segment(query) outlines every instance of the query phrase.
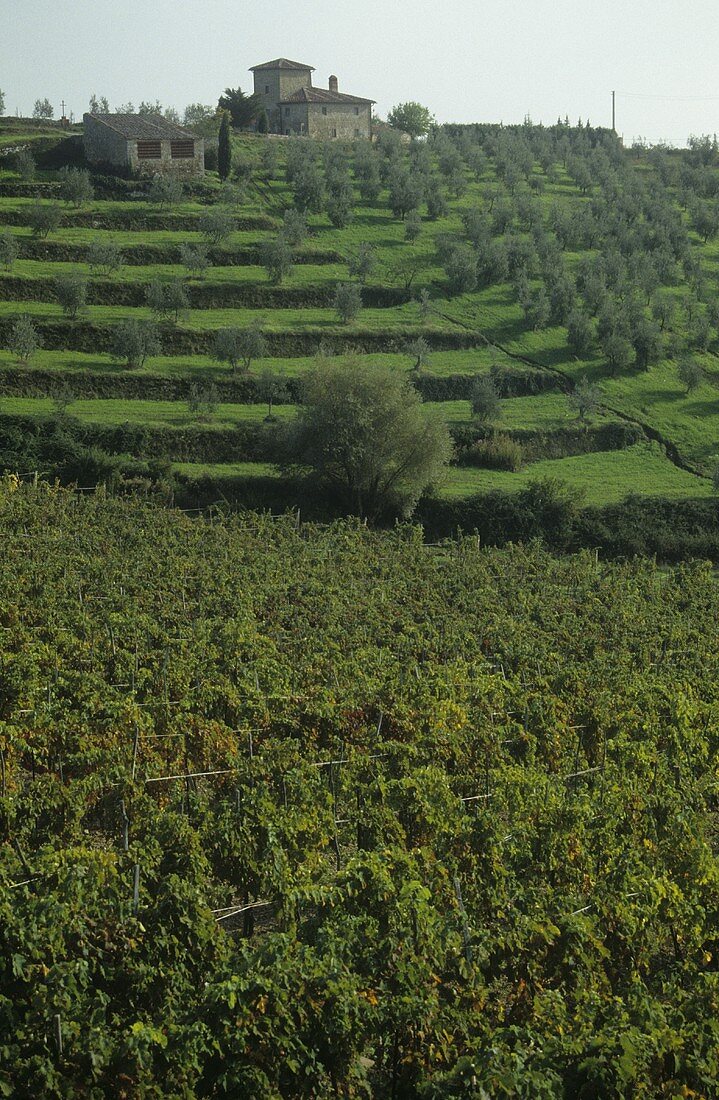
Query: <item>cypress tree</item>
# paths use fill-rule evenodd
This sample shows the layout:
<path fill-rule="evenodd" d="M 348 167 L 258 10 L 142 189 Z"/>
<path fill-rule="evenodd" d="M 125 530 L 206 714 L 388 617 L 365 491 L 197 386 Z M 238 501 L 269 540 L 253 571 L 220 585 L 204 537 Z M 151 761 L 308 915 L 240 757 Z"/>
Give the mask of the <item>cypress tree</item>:
<path fill-rule="evenodd" d="M 221 180 L 225 180 L 230 176 L 232 154 L 231 149 L 229 118 L 229 113 L 223 112 L 219 133 L 218 152 L 218 172 Z"/>

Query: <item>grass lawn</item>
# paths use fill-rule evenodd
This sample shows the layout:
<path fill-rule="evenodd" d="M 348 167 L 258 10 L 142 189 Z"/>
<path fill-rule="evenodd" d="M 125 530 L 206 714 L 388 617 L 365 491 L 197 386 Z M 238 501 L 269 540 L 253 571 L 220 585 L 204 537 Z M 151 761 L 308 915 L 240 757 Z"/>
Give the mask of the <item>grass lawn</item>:
<path fill-rule="evenodd" d="M 451 468 L 439 492 L 440 497 L 459 498 L 496 489 L 510 492 L 524 488 L 529 482 L 546 477 L 561 479 L 584 492 L 586 503 L 599 505 L 616 501 L 631 493 L 653 496 L 680 497 L 709 497 L 712 493 L 711 480 L 697 477 L 678 468 L 669 460 L 657 444 L 640 444 L 623 451 L 601 452 L 533 463 L 515 473 L 468 468 Z"/>

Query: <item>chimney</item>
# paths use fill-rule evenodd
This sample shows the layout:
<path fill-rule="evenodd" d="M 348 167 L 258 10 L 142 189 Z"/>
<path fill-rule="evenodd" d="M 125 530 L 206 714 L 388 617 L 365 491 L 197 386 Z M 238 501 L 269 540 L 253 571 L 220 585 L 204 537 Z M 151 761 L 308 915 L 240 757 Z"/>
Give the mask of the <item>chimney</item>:
<path fill-rule="evenodd" d="M 333 93 L 338 93 L 338 78 L 334 75 L 329 76 L 329 91 Z"/>

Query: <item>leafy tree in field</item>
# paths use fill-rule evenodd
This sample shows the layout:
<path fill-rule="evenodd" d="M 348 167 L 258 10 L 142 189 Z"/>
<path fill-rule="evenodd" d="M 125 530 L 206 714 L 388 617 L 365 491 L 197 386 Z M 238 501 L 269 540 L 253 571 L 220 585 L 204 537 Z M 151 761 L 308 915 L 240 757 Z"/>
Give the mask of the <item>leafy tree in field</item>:
<path fill-rule="evenodd" d="M 431 295 L 427 288 L 422 288 L 417 298 L 420 318 L 423 323 L 426 323 L 433 311 Z"/>
<path fill-rule="evenodd" d="M 119 246 L 116 242 L 99 240 L 90 242 L 87 252 L 87 261 L 90 268 L 93 272 L 99 269 L 104 275 L 109 275 L 119 270 L 123 263 L 123 257 Z"/>
<path fill-rule="evenodd" d="M 0 89 L 0 117 L 4 116 L 5 110 L 5 96 L 4 92 Z"/>
<path fill-rule="evenodd" d="M 17 239 L 13 233 L 8 229 L 0 231 L 0 264 L 7 270 L 11 269 L 13 264 L 17 257 L 18 253 Z"/>
<path fill-rule="evenodd" d="M 393 215 L 403 220 L 410 211 L 417 209 L 422 199 L 422 193 L 419 185 L 406 168 L 402 167 L 392 173 L 389 180 L 389 202 Z"/>
<path fill-rule="evenodd" d="M 260 155 L 260 167 L 262 172 L 267 179 L 274 179 L 277 171 L 278 156 L 277 147 L 273 141 L 268 140 L 263 146 Z"/>
<path fill-rule="evenodd" d="M 359 279 L 360 283 L 364 285 L 375 269 L 377 262 L 376 253 L 372 245 L 367 242 L 362 242 L 356 252 L 348 258 L 348 270 L 350 275 Z"/>
<path fill-rule="evenodd" d="M 197 416 L 198 420 L 209 421 L 216 413 L 220 403 L 219 394 L 217 388 L 212 382 L 208 384 L 193 384 L 190 389 L 190 393 L 187 402 L 188 410 Z"/>
<path fill-rule="evenodd" d="M 592 349 L 594 340 L 594 333 L 591 319 L 585 313 L 578 309 L 573 309 L 567 320 L 568 345 L 572 353 L 579 358 L 587 358 Z"/>
<path fill-rule="evenodd" d="M 252 363 L 255 359 L 262 358 L 267 354 L 267 344 L 262 329 L 256 324 L 244 329 L 230 327 L 218 330 L 215 337 L 214 350 L 214 357 L 219 362 L 225 362 L 229 364 L 235 374 L 241 361 L 245 373 L 249 372 Z"/>
<path fill-rule="evenodd" d="M 346 324 L 353 322 L 357 317 L 362 307 L 362 298 L 359 286 L 351 283 L 339 283 L 336 288 L 334 298 L 334 307 L 340 320 Z"/>
<path fill-rule="evenodd" d="M 477 255 L 473 248 L 468 244 L 460 242 L 450 248 L 444 262 L 445 271 L 448 277 L 450 292 L 454 294 L 461 294 L 469 292 L 475 289 L 478 281 L 477 272 Z"/>
<path fill-rule="evenodd" d="M 71 320 L 75 320 L 86 305 L 87 295 L 87 281 L 85 277 L 80 275 L 66 275 L 55 279 L 55 294 L 58 302 L 64 314 Z"/>
<path fill-rule="evenodd" d="M 428 416 L 414 387 L 394 370 L 357 360 L 343 366 L 327 360 L 318 363 L 305 380 L 303 399 L 288 441 L 288 457 L 293 463 L 310 467 L 322 484 L 340 494 L 349 509 L 373 521 L 385 516 L 410 514 L 423 491 L 440 477 L 452 454 L 452 442 L 444 419 Z"/>
<path fill-rule="evenodd" d="M 180 247 L 181 262 L 188 272 L 197 278 L 203 278 L 211 264 L 206 246 L 200 244 L 195 246 L 183 243 Z"/>
<path fill-rule="evenodd" d="M 404 233 L 405 239 L 409 242 L 413 242 L 417 240 L 421 233 L 421 227 L 422 223 L 421 218 L 417 210 L 411 210 L 405 217 Z"/>
<path fill-rule="evenodd" d="M 318 213 L 322 211 L 325 201 L 325 190 L 324 181 L 317 165 L 312 162 L 308 162 L 300 168 L 294 176 L 292 181 L 293 199 L 295 205 L 298 210 Z"/>
<path fill-rule="evenodd" d="M 229 112 L 234 127 L 239 129 L 246 128 L 256 119 L 262 107 L 260 99 L 256 94 L 245 95 L 240 88 L 236 88 L 226 88 L 224 94 L 219 98 L 218 107 L 222 110 Z"/>
<path fill-rule="evenodd" d="M 232 214 L 227 208 L 219 206 L 213 206 L 202 212 L 198 220 L 198 230 L 209 244 L 217 246 L 229 237 L 236 228 L 235 220 Z"/>
<path fill-rule="evenodd" d="M 615 330 L 608 333 L 602 341 L 602 350 L 607 359 L 611 374 L 615 375 L 626 369 L 632 362 L 632 345 L 622 332 Z"/>
<path fill-rule="evenodd" d="M 52 120 L 54 115 L 54 110 L 52 105 L 46 97 L 45 99 L 37 99 L 34 105 L 32 118 L 39 120 Z"/>
<path fill-rule="evenodd" d="M 413 137 L 417 138 L 427 134 L 435 121 L 429 109 L 415 101 L 410 101 L 398 104 L 388 113 L 387 120 L 390 126 L 409 134 Z"/>
<path fill-rule="evenodd" d="M 688 394 L 696 390 L 703 380 L 703 372 L 699 363 L 694 359 L 690 357 L 685 357 L 680 360 L 677 368 L 677 372 L 679 379 L 685 387 Z"/>
<path fill-rule="evenodd" d="M 263 242 L 261 246 L 262 263 L 266 270 L 269 278 L 273 284 L 278 285 L 291 273 L 293 266 L 293 249 L 281 231 L 276 238 L 271 238 Z"/>
<path fill-rule="evenodd" d="M 470 404 L 473 417 L 479 422 L 488 424 L 494 422 L 499 418 L 501 406 L 501 399 L 494 379 L 488 374 L 481 374 L 474 379 L 470 399 Z"/>
<path fill-rule="evenodd" d="M 62 208 L 56 203 L 43 204 L 37 202 L 28 212 L 28 224 L 34 237 L 47 238 L 49 234 L 58 228 L 62 220 Z"/>
<path fill-rule="evenodd" d="M 184 191 L 182 182 L 174 177 L 158 175 L 153 178 L 148 191 L 149 201 L 161 209 L 165 206 L 177 204 L 182 200 Z"/>
<path fill-rule="evenodd" d="M 587 378 L 583 377 L 577 383 L 574 390 L 568 396 L 568 402 L 571 408 L 576 411 L 581 421 L 585 422 L 588 417 L 595 413 L 601 404 L 602 392 L 600 387 L 590 382 Z"/>
<path fill-rule="evenodd" d="M 285 383 L 282 377 L 266 368 L 260 375 L 258 382 L 258 392 L 261 398 L 267 403 L 268 409 L 267 415 L 264 419 L 268 422 L 273 422 L 278 419 L 273 413 L 273 404 L 285 397 L 287 392 Z"/>
<path fill-rule="evenodd" d="M 21 364 L 27 364 L 41 345 L 39 336 L 31 320 L 26 314 L 14 321 L 8 341 L 8 348 Z"/>
<path fill-rule="evenodd" d="M 76 395 L 68 383 L 64 382 L 56 387 L 52 394 L 52 399 L 53 407 L 57 416 L 62 417 L 66 415 L 68 409 L 76 400 Z"/>
<path fill-rule="evenodd" d="M 140 369 L 144 364 L 146 359 L 160 354 L 161 346 L 158 334 L 154 325 L 140 322 L 133 319 L 123 321 L 115 328 L 112 339 L 110 353 L 114 360 L 125 365 L 129 369 Z"/>
<path fill-rule="evenodd" d="M 430 359 L 430 347 L 424 337 L 420 336 L 407 344 L 405 350 L 413 361 L 412 370 L 418 375 L 425 366 L 429 365 Z"/>
<path fill-rule="evenodd" d="M 302 211 L 292 208 L 284 212 L 281 234 L 290 246 L 297 247 L 303 244 L 308 234 L 308 230 L 306 216 Z"/>
<path fill-rule="evenodd" d="M 155 280 L 150 283 L 146 291 L 146 302 L 152 313 L 159 319 L 172 319 L 176 323 L 188 312 L 190 305 L 189 297 L 186 286 L 181 279 L 176 278 L 166 282 Z"/>
<path fill-rule="evenodd" d="M 663 347 L 662 335 L 658 325 L 655 321 L 642 315 L 632 327 L 631 339 L 635 352 L 637 365 L 645 369 L 660 358 Z"/>
<path fill-rule="evenodd" d="M 230 175 L 232 167 L 232 151 L 230 131 L 230 117 L 228 112 L 224 111 L 222 115 L 218 140 L 218 173 L 220 180 L 227 180 Z"/>
<path fill-rule="evenodd" d="M 36 170 L 36 164 L 33 156 L 31 152 L 28 148 L 22 148 L 16 155 L 14 159 L 17 173 L 24 182 L 30 182 L 34 179 Z"/>

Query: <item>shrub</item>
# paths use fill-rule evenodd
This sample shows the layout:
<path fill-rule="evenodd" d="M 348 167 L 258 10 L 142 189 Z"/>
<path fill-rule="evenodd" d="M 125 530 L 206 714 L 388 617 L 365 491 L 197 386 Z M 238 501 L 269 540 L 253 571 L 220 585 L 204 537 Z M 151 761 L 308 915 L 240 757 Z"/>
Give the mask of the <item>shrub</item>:
<path fill-rule="evenodd" d="M 129 369 L 141 368 L 148 357 L 159 355 L 161 350 L 160 342 L 157 331 L 153 325 L 141 323 L 133 319 L 129 319 L 120 323 L 115 330 L 112 339 L 110 353 L 113 359 L 124 364 Z"/>
<path fill-rule="evenodd" d="M 343 323 L 348 324 L 356 319 L 362 307 L 362 301 L 360 288 L 356 284 L 342 283 L 337 285 L 334 298 L 334 306 L 339 318 Z"/>
<path fill-rule="evenodd" d="M 410 242 L 414 242 L 419 238 L 421 231 L 421 217 L 417 210 L 412 210 L 407 215 L 405 219 L 404 235 L 406 240 Z"/>
<path fill-rule="evenodd" d="M 36 164 L 30 149 L 24 148 L 19 150 L 15 157 L 15 168 L 21 179 L 26 182 L 30 182 L 34 179 L 36 170 Z"/>
<path fill-rule="evenodd" d="M 37 203 L 28 211 L 28 224 L 34 237 L 47 238 L 49 234 L 57 229 L 62 220 L 62 208 L 56 203 L 45 204 Z"/>
<path fill-rule="evenodd" d="M 188 410 L 197 416 L 199 420 L 208 421 L 216 414 L 220 402 L 217 387 L 212 383 L 203 385 L 199 384 L 193 384 L 187 402 Z"/>
<path fill-rule="evenodd" d="M 146 303 L 155 316 L 159 318 L 172 318 L 176 324 L 181 316 L 185 315 L 189 309 L 189 298 L 187 290 L 181 279 L 174 279 L 165 283 L 156 280 L 150 283 L 146 291 Z"/>
<path fill-rule="evenodd" d="M 181 262 L 188 272 L 198 278 L 202 278 L 211 265 L 207 248 L 202 245 L 193 246 L 184 243 L 180 248 L 180 252 Z"/>
<path fill-rule="evenodd" d="M 200 215 L 198 222 L 198 229 L 201 235 L 212 245 L 218 245 L 229 237 L 235 228 L 235 221 L 230 211 L 222 207 L 211 207 Z"/>
<path fill-rule="evenodd" d="M 348 263 L 348 271 L 350 275 L 359 279 L 360 283 L 364 285 L 369 277 L 375 269 L 376 265 L 376 254 L 374 248 L 367 241 L 360 244 L 356 253 L 349 258 Z"/>
<path fill-rule="evenodd" d="M 289 208 L 284 214 L 281 234 L 290 246 L 294 247 L 298 247 L 305 241 L 308 231 L 306 217 L 305 213 L 293 208 Z"/>
<path fill-rule="evenodd" d="M 477 377 L 473 382 L 470 403 L 473 417 L 478 421 L 485 423 L 490 423 L 499 417 L 501 405 L 500 397 L 494 379 L 489 375 L 484 374 Z"/>
<path fill-rule="evenodd" d="M 523 449 L 519 442 L 505 434 L 497 434 L 485 439 L 478 440 L 461 455 L 463 464 L 498 470 L 504 470 L 515 472 L 519 470 L 523 463 Z"/>
<path fill-rule="evenodd" d="M 87 294 L 87 279 L 81 275 L 68 275 L 60 277 L 55 280 L 55 294 L 63 312 L 70 320 L 75 320 L 86 304 Z"/>
<path fill-rule="evenodd" d="M 276 285 L 280 285 L 285 277 L 289 275 L 293 266 L 293 255 L 291 246 L 281 232 L 276 238 L 265 240 L 261 246 L 262 263 L 266 270 L 270 281 Z"/>
<path fill-rule="evenodd" d="M 677 372 L 679 379 L 686 388 L 687 395 L 698 388 L 703 379 L 703 372 L 699 363 L 694 358 L 685 357 L 678 363 Z"/>
<path fill-rule="evenodd" d="M 8 349 L 22 364 L 27 364 L 41 345 L 41 341 L 33 324 L 28 316 L 24 315 L 16 320 L 13 324 L 8 342 Z"/>
<path fill-rule="evenodd" d="M 72 167 L 63 167 L 59 173 L 60 186 L 59 191 L 61 199 L 76 207 L 81 206 L 92 201 L 94 193 L 89 171 Z"/>
<path fill-rule="evenodd" d="M 105 242 L 100 240 L 91 242 L 87 252 L 87 261 L 92 271 L 98 270 L 107 275 L 119 270 L 123 262 L 123 256 L 117 243 L 110 241 Z"/>
<path fill-rule="evenodd" d="M 153 178 L 148 191 L 149 201 L 161 209 L 165 206 L 180 203 L 184 194 L 182 182 L 171 176 L 158 175 Z"/>
<path fill-rule="evenodd" d="M 18 250 L 16 237 L 9 230 L 0 231 L 0 265 L 9 270 L 12 266 L 18 255 Z"/>

